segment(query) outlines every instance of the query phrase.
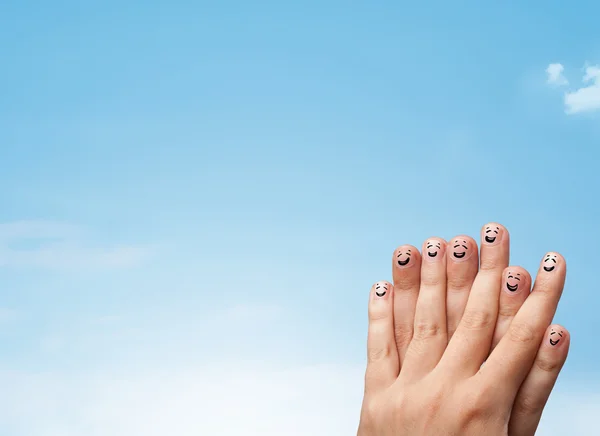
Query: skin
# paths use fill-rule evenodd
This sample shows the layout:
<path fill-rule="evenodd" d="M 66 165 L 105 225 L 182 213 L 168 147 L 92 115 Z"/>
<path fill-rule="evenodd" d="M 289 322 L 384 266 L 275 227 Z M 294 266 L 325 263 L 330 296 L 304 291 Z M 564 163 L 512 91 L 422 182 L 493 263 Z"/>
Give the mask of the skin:
<path fill-rule="evenodd" d="M 423 242 L 422 257 L 414 246 L 400 246 L 393 256 L 411 249 L 411 262 L 400 267 L 393 261 L 393 283 L 379 282 L 372 289 L 369 302 L 368 361 L 365 379 L 365 392 L 358 435 L 424 435 L 492 435 L 533 436 L 547 400 L 567 356 L 570 340 L 569 332 L 562 326 L 550 325 L 563 289 L 567 265 L 560 253 L 549 253 L 542 258 L 535 283 L 530 294 L 531 277 L 523 268 L 509 265 L 509 233 L 501 224 L 490 223 L 482 228 L 479 258 L 475 241 L 464 236 L 458 236 L 447 241 L 435 236 Z M 390 289 L 381 298 L 374 292 L 384 288 Z M 428 253 L 438 244 L 438 255 L 431 257 Z M 455 252 L 467 254 L 455 256 Z"/>

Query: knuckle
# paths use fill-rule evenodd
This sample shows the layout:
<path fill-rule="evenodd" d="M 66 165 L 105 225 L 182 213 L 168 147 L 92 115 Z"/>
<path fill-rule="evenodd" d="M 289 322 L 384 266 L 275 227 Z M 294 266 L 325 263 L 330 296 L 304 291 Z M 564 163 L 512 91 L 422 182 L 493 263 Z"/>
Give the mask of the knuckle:
<path fill-rule="evenodd" d="M 473 389 L 467 393 L 463 401 L 463 406 L 461 412 L 461 420 L 465 425 L 470 424 L 476 421 L 487 420 L 493 414 L 494 402 L 491 389 L 481 388 Z"/>
<path fill-rule="evenodd" d="M 391 347 L 387 344 L 384 346 L 372 347 L 368 347 L 367 352 L 368 363 L 379 362 L 391 356 Z"/>
<path fill-rule="evenodd" d="M 400 276 L 394 280 L 394 291 L 409 291 L 417 288 L 418 284 L 418 280 L 412 277 L 406 276 Z"/>
<path fill-rule="evenodd" d="M 472 331 L 477 331 L 485 329 L 491 326 L 496 320 L 493 312 L 485 310 L 466 310 L 463 315 L 462 322 L 463 327 L 467 330 Z"/>
<path fill-rule="evenodd" d="M 535 362 L 535 366 L 542 371 L 546 373 L 556 373 L 560 368 L 560 361 L 547 356 L 538 356 Z"/>
<path fill-rule="evenodd" d="M 514 320 L 510 327 L 507 334 L 509 339 L 513 342 L 525 344 L 529 344 L 535 340 L 537 335 L 535 330 L 533 326 L 524 322 L 519 322 L 515 323 Z"/>
<path fill-rule="evenodd" d="M 397 325 L 394 329 L 395 338 L 397 347 L 400 348 L 409 344 L 412 338 L 413 334 L 412 326 L 406 325 Z"/>
<path fill-rule="evenodd" d="M 473 278 L 469 276 L 465 275 L 453 274 L 449 274 L 447 281 L 448 287 L 448 291 L 453 292 L 458 292 L 467 291 L 472 287 Z"/>
<path fill-rule="evenodd" d="M 365 399 L 363 403 L 359 428 L 358 433 L 360 435 L 366 435 L 373 434 L 375 429 L 375 425 L 379 420 L 381 409 L 379 404 L 371 399 Z"/>
<path fill-rule="evenodd" d="M 515 316 L 519 308 L 518 306 L 510 304 L 500 304 L 498 313 L 499 317 L 511 317 Z"/>
<path fill-rule="evenodd" d="M 442 284 L 443 280 L 445 283 L 445 278 L 443 278 L 440 274 L 433 272 L 423 272 L 421 278 L 421 284 L 427 286 L 433 287 L 437 287 Z"/>
<path fill-rule="evenodd" d="M 544 405 L 543 401 L 536 397 L 532 395 L 526 394 L 528 395 L 519 395 L 518 399 L 516 400 L 514 408 L 514 412 L 522 416 L 530 416 L 538 414 L 540 412 Z"/>
<path fill-rule="evenodd" d="M 481 257 L 479 270 L 482 271 L 492 271 L 499 270 L 500 263 L 497 257 L 493 256 L 483 256 Z"/>
<path fill-rule="evenodd" d="M 383 307 L 379 307 L 376 309 L 369 310 L 369 320 L 371 321 L 375 321 L 386 320 L 390 315 L 389 310 L 386 309 L 388 308 Z"/>
<path fill-rule="evenodd" d="M 442 328 L 440 324 L 433 321 L 421 321 L 415 323 L 413 337 L 418 340 L 424 340 L 440 336 L 443 332 Z"/>
<path fill-rule="evenodd" d="M 363 416 L 366 420 L 370 421 L 374 421 L 377 417 L 380 409 L 379 405 L 374 401 L 372 400 L 365 400 L 365 402 L 363 406 Z"/>
<path fill-rule="evenodd" d="M 429 389 L 426 394 L 422 397 L 423 399 L 419 402 L 418 413 L 422 416 L 425 421 L 431 421 L 435 419 L 435 417 L 439 415 L 441 409 L 444 402 L 444 394 L 442 389 Z"/>

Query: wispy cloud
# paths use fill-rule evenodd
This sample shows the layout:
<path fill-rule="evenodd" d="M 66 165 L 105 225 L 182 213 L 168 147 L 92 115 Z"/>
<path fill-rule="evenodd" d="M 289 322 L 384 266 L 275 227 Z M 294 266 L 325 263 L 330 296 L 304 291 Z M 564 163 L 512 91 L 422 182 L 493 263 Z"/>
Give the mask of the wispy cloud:
<path fill-rule="evenodd" d="M 70 270 L 118 268 L 136 266 L 146 260 L 153 253 L 153 248 L 148 246 L 120 244 L 113 245 L 99 244 L 93 244 L 89 241 L 83 228 L 65 223 L 45 221 L 19 221 L 0 224 L 0 267 L 30 267 L 57 270 Z"/>
<path fill-rule="evenodd" d="M 547 76 L 547 83 L 554 86 L 563 86 L 569 83 L 563 73 L 564 71 L 564 66 L 559 63 L 553 63 L 548 66 L 546 70 Z"/>
<path fill-rule="evenodd" d="M 134 434 L 149 436 L 178 435 L 245 436 L 326 436 L 351 434 L 356 432 L 362 394 L 362 369 L 346 365 L 300 366 L 285 369 L 260 368 L 245 361 L 219 367 L 178 368 L 154 370 L 143 368 L 133 373 L 104 373 L 70 375 L 56 373 L 30 374 L 19 372 L 0 372 L 4 395 L 0 398 L 0 429 L 10 428 L 21 434 L 33 436 L 59 435 L 64 436 L 130 436 Z"/>
<path fill-rule="evenodd" d="M 566 113 L 571 114 L 600 110 L 600 66 L 589 66 L 585 68 L 585 73 L 583 80 L 584 86 L 572 92 L 565 93 L 565 109 Z"/>
<path fill-rule="evenodd" d="M 362 396 L 363 378 L 363 365 L 342 364 L 298 366 L 287 368 L 262 367 L 243 361 L 237 361 L 214 366 L 158 368 L 139 367 L 135 372 L 103 372 L 70 374 L 46 372 L 42 374 L 8 371 L 0 372 L 3 394 L 0 398 L 0 431 L 9 428 L 19 434 L 34 436 L 60 435 L 65 436 L 129 436 L 133 434 L 148 436 L 179 435 L 244 436 L 341 436 L 356 433 Z M 596 418 L 600 411 L 600 397 L 580 390 L 577 385 L 561 384 L 561 390 L 552 395 L 537 434 L 544 436 L 586 436 L 596 433 Z"/>

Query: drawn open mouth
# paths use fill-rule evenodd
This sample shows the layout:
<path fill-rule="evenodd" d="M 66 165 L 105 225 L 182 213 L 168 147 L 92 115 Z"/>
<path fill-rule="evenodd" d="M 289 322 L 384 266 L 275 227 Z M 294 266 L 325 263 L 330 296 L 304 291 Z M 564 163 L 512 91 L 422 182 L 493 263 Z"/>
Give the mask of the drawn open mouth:
<path fill-rule="evenodd" d="M 403 260 L 398 260 L 398 264 L 402 266 L 403 266 L 407 265 L 410 259 L 410 258 L 409 256 L 406 260 L 402 261 Z"/>
<path fill-rule="evenodd" d="M 506 285 L 508 290 L 512 292 L 515 292 L 518 288 L 518 284 L 516 284 L 513 286 L 511 286 L 507 281 Z"/>
<path fill-rule="evenodd" d="M 554 341 L 551 339 L 550 340 L 550 344 L 553 346 L 557 344 L 560 340 L 561 339 Z"/>
<path fill-rule="evenodd" d="M 548 267 L 544 266 L 543 269 L 548 272 L 552 271 L 552 269 L 553 271 L 555 267 L 554 266 Z"/>
<path fill-rule="evenodd" d="M 428 251 L 428 256 L 431 257 L 436 257 L 438 253 L 436 252 L 433 253 L 429 252 Z"/>
<path fill-rule="evenodd" d="M 489 243 L 493 243 L 496 239 L 496 237 L 493 237 L 485 236 L 485 241 Z"/>
<path fill-rule="evenodd" d="M 380 293 L 376 291 L 376 295 L 379 297 L 383 297 L 386 293 L 386 291 L 385 291 L 381 293 Z"/>
<path fill-rule="evenodd" d="M 459 253 L 455 252 L 453 253 L 455 257 L 461 259 L 459 258 L 463 258 L 466 254 L 466 252 Z"/>

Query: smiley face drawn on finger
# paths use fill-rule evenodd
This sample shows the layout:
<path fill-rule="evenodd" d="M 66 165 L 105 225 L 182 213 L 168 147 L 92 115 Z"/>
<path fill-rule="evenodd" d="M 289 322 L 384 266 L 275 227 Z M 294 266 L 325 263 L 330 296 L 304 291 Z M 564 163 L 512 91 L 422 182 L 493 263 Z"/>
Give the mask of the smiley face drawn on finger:
<path fill-rule="evenodd" d="M 463 239 L 458 238 L 453 241 L 453 245 L 452 254 L 456 259 L 463 259 L 467 255 L 468 249 L 467 241 Z"/>
<path fill-rule="evenodd" d="M 383 282 L 379 282 L 375 284 L 375 293 L 379 298 L 384 297 L 389 289 L 387 283 Z"/>
<path fill-rule="evenodd" d="M 428 240 L 426 244 L 426 251 L 428 256 L 432 258 L 435 258 L 438 254 L 441 248 L 441 245 L 439 241 L 435 240 Z"/>
<path fill-rule="evenodd" d="M 511 292 L 515 292 L 518 290 L 521 279 L 521 274 L 519 273 L 513 273 L 509 271 L 508 274 L 506 284 L 507 289 Z"/>
<path fill-rule="evenodd" d="M 489 243 L 491 244 L 495 242 L 498 236 L 500 229 L 498 226 L 492 225 L 487 225 L 484 230 L 485 234 L 484 238 L 485 242 Z"/>
<path fill-rule="evenodd" d="M 553 329 L 551 329 L 550 338 L 549 336 L 549 341 L 552 346 L 556 346 L 559 343 L 563 336 L 564 332 L 561 330 L 562 331 L 557 331 Z"/>
<path fill-rule="evenodd" d="M 396 255 L 397 264 L 400 266 L 407 266 L 410 261 L 412 255 L 411 250 L 412 249 L 407 249 L 405 250 L 399 250 L 397 256 Z"/>
<path fill-rule="evenodd" d="M 552 254 L 547 254 L 543 262 L 543 267 L 544 271 L 549 272 L 553 271 L 554 270 L 557 263 L 557 256 Z"/>

